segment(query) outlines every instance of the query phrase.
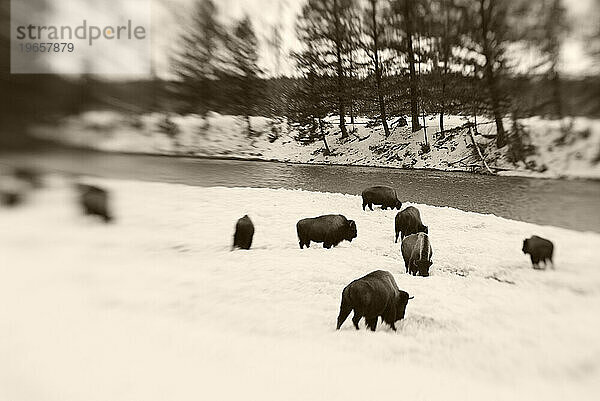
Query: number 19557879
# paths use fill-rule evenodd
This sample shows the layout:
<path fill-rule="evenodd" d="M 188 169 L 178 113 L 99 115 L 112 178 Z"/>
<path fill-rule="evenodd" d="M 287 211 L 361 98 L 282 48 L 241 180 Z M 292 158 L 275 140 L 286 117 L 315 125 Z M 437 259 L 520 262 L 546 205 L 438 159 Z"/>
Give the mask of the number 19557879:
<path fill-rule="evenodd" d="M 69 52 L 73 52 L 75 49 L 74 43 L 66 42 L 51 42 L 49 43 L 21 43 L 20 46 L 21 52 L 45 52 L 49 53 L 53 52 L 56 53 Z"/>

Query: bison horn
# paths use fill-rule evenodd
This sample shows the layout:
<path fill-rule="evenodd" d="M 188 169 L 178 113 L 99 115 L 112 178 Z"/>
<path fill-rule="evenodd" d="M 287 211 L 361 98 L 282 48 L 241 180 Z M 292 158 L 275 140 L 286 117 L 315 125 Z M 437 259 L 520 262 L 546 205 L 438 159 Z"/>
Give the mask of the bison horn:
<path fill-rule="evenodd" d="M 409 299 L 414 299 L 414 296 L 412 296 L 407 299 L 411 300 Z"/>

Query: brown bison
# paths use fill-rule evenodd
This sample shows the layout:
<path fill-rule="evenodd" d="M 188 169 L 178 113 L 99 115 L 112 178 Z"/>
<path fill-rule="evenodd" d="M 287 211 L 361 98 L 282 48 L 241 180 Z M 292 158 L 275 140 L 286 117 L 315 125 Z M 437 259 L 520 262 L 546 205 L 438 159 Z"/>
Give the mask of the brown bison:
<path fill-rule="evenodd" d="M 337 329 L 338 331 L 352 310 L 354 310 L 352 321 L 356 329 L 359 330 L 358 324 L 362 317 L 365 317 L 366 325 L 371 331 L 375 331 L 379 316 L 382 316 L 382 321 L 386 323 L 396 332 L 395 322 L 404 318 L 408 300 L 415 297 L 409 297 L 408 293 L 399 289 L 391 273 L 387 271 L 378 270 L 372 272 L 361 278 L 354 280 L 343 289 L 340 310 L 337 320 Z"/>
<path fill-rule="evenodd" d="M 406 236 L 420 232 L 428 234 L 428 227 L 422 224 L 419 210 L 412 206 L 410 206 L 400 212 L 398 212 L 395 218 L 395 243 L 397 243 L 398 237 L 401 232 L 401 239 L 403 240 Z"/>
<path fill-rule="evenodd" d="M 367 204 L 372 212 L 373 208 L 372 205 L 381 205 L 382 209 L 386 210 L 387 208 L 401 210 L 402 202 L 398 200 L 396 192 L 393 188 L 386 186 L 374 186 L 365 189 L 362 193 L 363 204 L 361 205 L 364 211 Z"/>
<path fill-rule="evenodd" d="M 18 205 L 22 203 L 23 199 L 23 197 L 22 193 L 10 191 L 1 191 L 0 189 L 0 204 L 7 207 L 13 207 Z"/>
<path fill-rule="evenodd" d="M 27 183 L 33 188 L 41 188 L 43 185 L 42 178 L 42 174 L 37 170 L 33 168 L 29 167 L 18 167 L 13 170 L 13 175 L 15 178 Z"/>
<path fill-rule="evenodd" d="M 553 251 L 554 247 L 552 242 L 546 239 L 534 235 L 530 238 L 523 241 L 523 246 L 522 250 L 524 254 L 529 254 L 533 265 L 533 269 L 539 269 L 539 262 L 543 260 L 545 269 L 548 260 L 554 270 L 553 255 Z"/>
<path fill-rule="evenodd" d="M 352 220 L 348 220 L 344 215 L 324 215 L 319 217 L 302 219 L 296 225 L 300 248 L 303 249 L 304 244 L 309 248 L 311 241 L 323 243 L 323 247 L 328 249 L 337 245 L 344 240 L 352 241 L 357 235 L 357 230 L 356 223 Z"/>
<path fill-rule="evenodd" d="M 77 184 L 77 188 L 79 192 L 79 201 L 85 215 L 99 216 L 106 223 L 110 222 L 114 219 L 109 210 L 109 193 L 105 190 L 96 186 L 85 184 Z"/>
<path fill-rule="evenodd" d="M 253 224 L 247 214 L 237 221 L 233 241 L 232 250 L 236 248 L 236 247 L 242 249 L 249 250 L 251 246 L 255 229 Z"/>
<path fill-rule="evenodd" d="M 424 277 L 429 276 L 429 269 L 432 264 L 432 249 L 427 234 L 421 232 L 419 233 L 410 235 L 403 239 L 401 249 L 406 268 L 406 272 L 416 276 L 418 274 Z"/>

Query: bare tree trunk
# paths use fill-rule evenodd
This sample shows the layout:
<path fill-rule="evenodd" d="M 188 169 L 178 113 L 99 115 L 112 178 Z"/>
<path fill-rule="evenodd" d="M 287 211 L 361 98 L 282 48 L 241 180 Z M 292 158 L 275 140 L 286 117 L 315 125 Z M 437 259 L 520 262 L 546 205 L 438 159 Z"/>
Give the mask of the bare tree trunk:
<path fill-rule="evenodd" d="M 551 77 L 553 92 L 553 96 L 554 114 L 558 119 L 562 119 L 564 115 L 563 114 L 561 86 L 559 72 L 558 72 L 555 64 L 553 64 L 551 71 Z"/>
<path fill-rule="evenodd" d="M 475 147 L 479 156 L 488 172 L 493 175 L 495 175 L 495 173 L 491 170 L 486 161 L 477 143 L 476 142 L 472 132 L 470 128 L 469 129 L 469 134 L 473 143 L 473 144 Z"/>
<path fill-rule="evenodd" d="M 349 94 L 350 100 L 350 121 L 353 131 L 355 128 L 355 106 L 354 75 L 354 65 L 352 59 L 352 55 L 349 58 L 349 64 L 350 86 Z"/>
<path fill-rule="evenodd" d="M 370 0 L 371 6 L 371 12 L 373 27 L 373 45 L 374 61 L 376 84 L 377 93 L 380 112 L 380 116 L 384 130 L 385 136 L 386 138 L 390 136 L 390 131 L 387 122 L 387 117 L 384 97 L 382 90 L 382 74 L 379 61 L 379 33 L 377 30 L 377 8 L 376 10 L 377 0 Z"/>
<path fill-rule="evenodd" d="M 443 4 L 445 16 L 444 27 L 443 50 L 443 63 L 444 63 L 442 79 L 441 99 L 440 110 L 439 122 L 440 134 L 440 139 L 443 139 L 445 136 L 444 121 L 445 107 L 446 85 L 448 70 L 448 61 L 450 54 L 450 41 L 448 28 L 449 26 L 449 8 L 447 2 L 449 0 L 445 0 Z"/>
<path fill-rule="evenodd" d="M 407 43 L 407 50 L 409 66 L 410 86 L 411 121 L 412 127 L 412 132 L 418 131 L 420 128 L 419 123 L 419 119 L 416 76 L 414 54 L 412 37 L 413 35 L 413 21 L 412 2 L 408 0 L 404 1 L 404 15 L 406 27 Z"/>
<path fill-rule="evenodd" d="M 326 150 L 326 155 L 330 155 L 331 153 L 330 149 L 327 142 L 325 133 L 323 128 L 322 119 L 318 117 L 318 121 L 322 139 Z"/>
<path fill-rule="evenodd" d="M 344 86 L 344 75 L 342 61 L 342 48 L 340 28 L 340 23 L 338 7 L 338 0 L 334 0 L 333 3 L 334 8 L 333 12 L 335 20 L 336 47 L 337 69 L 337 89 L 339 113 L 339 125 L 341 133 L 341 138 L 343 139 L 348 137 L 348 133 L 345 124 L 345 110 L 344 97 L 345 93 Z"/>
<path fill-rule="evenodd" d="M 422 127 L 424 131 L 424 140 L 425 144 L 428 144 L 427 132 L 426 127 L 426 119 L 424 103 L 423 88 L 422 82 L 421 79 L 421 61 L 422 63 L 421 56 L 419 58 L 418 70 L 421 104 L 421 109 L 423 122 L 423 126 Z M 419 33 L 418 38 L 418 43 L 419 51 L 421 51 L 421 36 Z"/>
<path fill-rule="evenodd" d="M 500 102 L 496 78 L 493 65 L 494 61 L 490 46 L 488 34 L 489 33 L 488 28 L 489 21 L 487 20 L 485 4 L 486 0 L 480 0 L 480 11 L 482 22 L 483 51 L 485 58 L 485 68 L 484 70 L 491 102 L 492 111 L 496 125 L 497 136 L 496 143 L 498 148 L 503 148 L 506 144 L 506 137 L 502 119 L 502 114 L 500 110 Z M 494 4 L 493 0 L 489 0 L 489 8 L 492 8 Z"/>
<path fill-rule="evenodd" d="M 252 138 L 253 134 L 250 119 L 250 117 L 248 113 L 246 113 L 245 117 L 247 128 L 247 135 Z"/>

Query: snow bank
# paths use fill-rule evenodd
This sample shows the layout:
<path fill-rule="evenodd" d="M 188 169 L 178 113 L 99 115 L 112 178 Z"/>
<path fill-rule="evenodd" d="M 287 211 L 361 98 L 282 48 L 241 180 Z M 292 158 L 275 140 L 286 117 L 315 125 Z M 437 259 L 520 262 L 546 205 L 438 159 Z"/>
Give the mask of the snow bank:
<path fill-rule="evenodd" d="M 246 399 L 251 400 L 345 400 L 397 398 L 415 400 L 532 400 L 597 399 L 600 389 L 600 272 L 597 261 L 600 235 L 540 226 L 446 208 L 417 205 L 430 231 L 435 260 L 429 279 L 405 275 L 398 244 L 393 244 L 393 211 L 362 212 L 359 196 L 289 190 L 205 188 L 168 184 L 89 179 L 111 190 L 117 223 L 108 226 L 80 215 L 71 186 L 56 179 L 49 188 L 32 194 L 23 208 L 1 209 L 0 320 L 0 399 L 53 401 Z M 337 333 L 335 327 L 341 291 L 347 283 L 377 268 L 392 271 L 400 287 L 414 296 L 396 333 L 380 325 L 375 333 L 354 330 L 349 319 Z M 335 212 L 357 221 L 358 238 L 328 251 L 317 245 L 300 251 L 294 227 L 299 218 Z M 554 240 L 556 270 L 534 271 L 521 251 L 522 239 L 534 233 Z M 252 250 L 229 252 L 235 220 L 248 212 L 257 228 Z"/>
<path fill-rule="evenodd" d="M 34 133 L 39 136 L 80 146 L 103 150 L 139 153 L 191 155 L 214 157 L 251 158 L 303 163 L 344 164 L 371 166 L 469 171 L 483 167 L 466 129 L 449 132 L 443 139 L 438 133 L 438 116 L 427 117 L 427 133 L 431 151 L 423 154 L 421 146 L 424 141 L 424 129 L 412 134 L 410 127 L 395 127 L 391 136 L 386 139 L 381 126 L 369 128 L 365 118 L 357 118 L 354 126 L 348 122 L 348 127 L 353 132 L 348 139 L 341 140 L 335 119 L 329 119 L 333 127 L 328 139 L 333 154 L 325 156 L 322 142 L 305 145 L 296 142 L 297 130 L 284 128 L 282 134 L 273 141 L 269 137 L 272 125 L 269 119 L 262 117 L 251 117 L 251 124 L 257 135 L 252 138 L 247 137 L 245 121 L 238 117 L 211 113 L 206 121 L 197 115 L 166 115 L 157 113 L 140 116 L 130 116 L 113 112 L 92 111 L 65 119 L 56 127 L 37 127 Z M 495 124 L 480 117 L 477 140 L 491 166 L 502 170 L 503 174 L 555 177 L 573 177 L 600 178 L 600 121 L 581 118 L 573 119 L 573 134 L 565 143 L 557 144 L 557 140 L 562 134 L 560 121 L 550 121 L 537 118 L 522 119 L 521 123 L 530 134 L 532 146 L 537 150 L 523 162 L 514 165 L 508 158 L 509 148 L 495 149 Z M 464 125 L 469 119 L 461 116 L 445 116 L 445 130 L 451 130 Z M 508 130 L 511 123 L 508 119 L 505 124 Z"/>

